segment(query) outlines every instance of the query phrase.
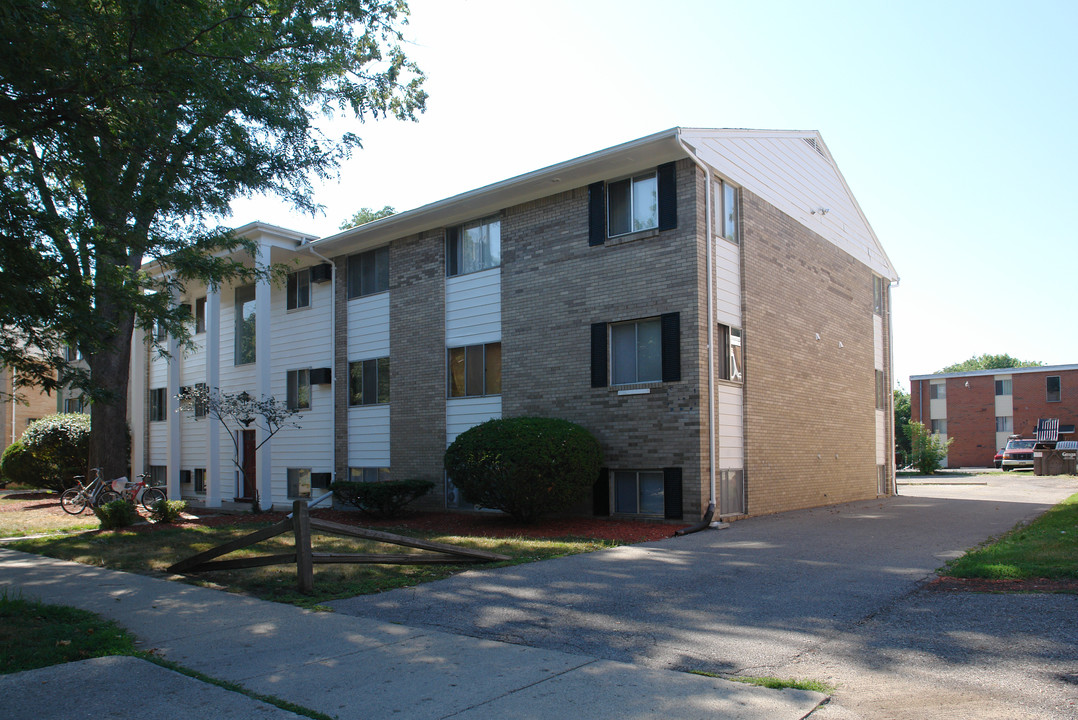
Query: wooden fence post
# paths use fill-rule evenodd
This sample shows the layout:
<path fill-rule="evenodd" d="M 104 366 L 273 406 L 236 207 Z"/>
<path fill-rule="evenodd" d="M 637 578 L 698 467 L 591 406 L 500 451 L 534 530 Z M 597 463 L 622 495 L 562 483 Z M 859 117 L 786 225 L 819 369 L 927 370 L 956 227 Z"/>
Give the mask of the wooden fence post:
<path fill-rule="evenodd" d="M 295 500 L 293 504 L 293 522 L 295 541 L 298 589 L 301 593 L 308 594 L 313 593 L 313 561 L 311 541 L 311 532 L 308 506 L 306 500 Z"/>

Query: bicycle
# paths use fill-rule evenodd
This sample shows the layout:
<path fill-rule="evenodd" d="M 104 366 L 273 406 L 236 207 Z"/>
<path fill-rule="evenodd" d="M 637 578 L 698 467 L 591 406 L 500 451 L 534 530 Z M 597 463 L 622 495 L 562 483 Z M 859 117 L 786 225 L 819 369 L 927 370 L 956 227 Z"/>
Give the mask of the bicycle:
<path fill-rule="evenodd" d="M 160 500 L 166 500 L 166 494 L 159 488 L 148 485 L 145 480 L 148 474 L 144 473 L 137 476 L 138 480 L 134 482 L 129 481 L 125 476 L 112 481 L 111 488 L 105 490 L 99 498 L 99 504 L 103 505 L 118 499 L 123 499 L 134 505 L 137 501 L 148 511 L 152 511 L 153 505 Z"/>
<path fill-rule="evenodd" d="M 106 489 L 106 483 L 101 480 L 101 468 L 90 468 L 90 481 L 84 482 L 86 476 L 74 476 L 78 486 L 64 491 L 60 498 L 60 506 L 65 512 L 75 515 L 80 514 L 86 510 L 100 505 L 102 497 Z"/>

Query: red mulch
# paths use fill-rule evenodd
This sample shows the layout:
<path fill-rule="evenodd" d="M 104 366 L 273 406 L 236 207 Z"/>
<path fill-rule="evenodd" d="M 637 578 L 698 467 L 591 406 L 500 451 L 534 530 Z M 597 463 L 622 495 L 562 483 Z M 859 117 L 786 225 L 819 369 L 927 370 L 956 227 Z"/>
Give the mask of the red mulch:
<path fill-rule="evenodd" d="M 953 591 L 1008 593 L 1078 593 L 1078 579 L 1049 579 L 1039 578 L 1018 580 L 1002 579 L 958 578 L 945 576 L 936 579 L 927 585 L 926 589 L 934 591 Z"/>
<path fill-rule="evenodd" d="M 683 526 L 658 522 L 622 520 L 588 517 L 547 518 L 530 525 L 523 525 L 500 513 L 412 512 L 401 518 L 387 519 L 371 518 L 356 512 L 320 509 L 314 509 L 311 516 L 329 521 L 403 533 L 413 529 L 448 535 L 466 535 L 486 537 L 526 537 L 535 538 L 578 537 L 619 541 L 630 544 L 672 537 L 675 530 Z M 226 524 L 264 522 L 277 522 L 285 517 L 285 513 L 235 514 L 219 514 L 197 509 L 201 516 L 196 519 L 185 519 L 185 522 L 210 526 Z"/>

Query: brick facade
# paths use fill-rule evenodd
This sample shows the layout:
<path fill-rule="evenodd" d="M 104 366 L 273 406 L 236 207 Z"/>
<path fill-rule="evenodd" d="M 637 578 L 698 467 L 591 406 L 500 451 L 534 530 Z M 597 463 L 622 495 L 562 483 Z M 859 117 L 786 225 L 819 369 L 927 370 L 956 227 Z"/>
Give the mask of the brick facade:
<path fill-rule="evenodd" d="M 19 439 L 31 421 L 59 412 L 58 407 L 58 395 L 47 395 L 39 390 L 32 388 L 15 389 L 10 369 L 4 368 L 0 370 L 0 439 L 0 452 Z M 24 402 L 16 402 L 11 399 L 11 393 L 18 393 Z"/>
<path fill-rule="evenodd" d="M 754 515 L 856 500 L 877 496 L 877 469 L 875 447 L 875 388 L 873 330 L 873 275 L 870 269 L 749 192 L 742 189 L 746 484 L 748 488 L 748 512 Z"/>
<path fill-rule="evenodd" d="M 911 380 L 911 420 L 920 421 L 930 428 L 930 383 L 943 379 L 945 386 L 947 437 L 953 440 L 948 453 L 947 462 L 950 467 L 990 467 L 997 449 L 995 378 L 1008 375 L 1012 380 L 1012 433 L 1028 438 L 1034 436 L 1039 418 L 1055 418 L 1062 424 L 1078 425 L 1078 370 L 1070 367 L 1002 369 L 940 375 L 936 377 L 914 376 Z M 1060 376 L 1061 398 L 1060 402 L 1047 402 L 1046 379 L 1050 376 Z M 1063 439 L 1078 439 L 1073 435 Z"/>

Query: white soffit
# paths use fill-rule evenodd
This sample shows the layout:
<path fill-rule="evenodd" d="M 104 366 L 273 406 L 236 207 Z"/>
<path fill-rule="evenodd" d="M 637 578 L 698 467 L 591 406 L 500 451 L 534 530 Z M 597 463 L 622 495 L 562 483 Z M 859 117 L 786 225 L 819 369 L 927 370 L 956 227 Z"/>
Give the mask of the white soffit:
<path fill-rule="evenodd" d="M 694 150 L 698 158 L 728 180 L 749 190 L 889 280 L 898 280 L 896 272 L 830 155 L 819 133 L 815 131 L 708 130 L 683 128 L 680 132 L 683 141 Z"/>

